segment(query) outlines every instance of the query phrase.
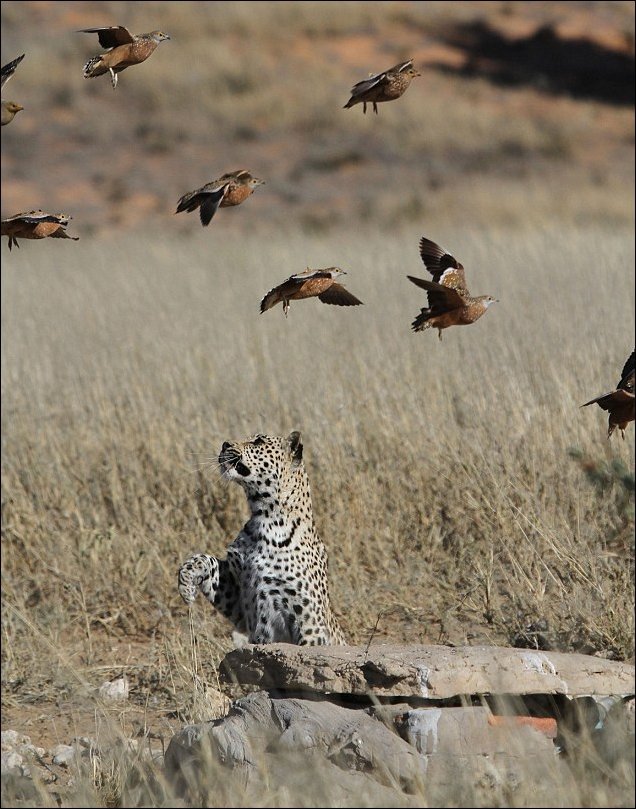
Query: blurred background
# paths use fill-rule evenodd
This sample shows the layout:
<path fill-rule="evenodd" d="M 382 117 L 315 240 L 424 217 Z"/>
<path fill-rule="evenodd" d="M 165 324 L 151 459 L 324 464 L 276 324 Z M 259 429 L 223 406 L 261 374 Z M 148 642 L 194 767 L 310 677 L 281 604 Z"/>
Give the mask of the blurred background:
<path fill-rule="evenodd" d="M 290 222 L 320 233 L 340 224 L 370 223 L 379 228 L 430 221 L 514 224 L 553 217 L 620 224 L 633 222 L 634 3 L 619 2 L 395 2 L 72 2 L 2 2 L 2 62 L 27 54 L 3 94 L 26 108 L 2 133 L 2 216 L 36 208 L 72 214 L 74 232 L 104 234 L 123 229 L 153 229 L 186 234 L 201 229 L 196 214 L 173 216 L 179 196 L 231 170 L 245 167 L 268 182 L 243 208 L 221 212 L 212 229 L 267 228 Z M 146 63 L 124 71 L 114 91 L 107 76 L 84 80 L 81 69 L 88 58 L 102 51 L 95 34 L 76 33 L 79 28 L 125 24 L 135 34 L 159 29 L 171 34 Z M 363 115 L 361 105 L 344 111 L 352 84 L 410 57 L 422 74 L 400 100 L 379 106 L 379 114 Z"/>

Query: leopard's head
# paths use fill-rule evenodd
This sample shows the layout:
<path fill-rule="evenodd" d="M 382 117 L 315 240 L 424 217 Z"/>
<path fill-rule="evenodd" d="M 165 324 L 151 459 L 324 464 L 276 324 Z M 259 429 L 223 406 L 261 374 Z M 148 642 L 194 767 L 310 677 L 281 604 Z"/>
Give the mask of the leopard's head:
<path fill-rule="evenodd" d="M 243 442 L 224 442 L 219 455 L 219 463 L 223 477 L 237 482 L 243 487 L 250 499 L 257 499 L 279 495 L 283 489 L 287 490 L 299 476 L 305 475 L 302 459 L 303 448 L 300 432 L 293 431 L 287 438 L 258 434 Z"/>

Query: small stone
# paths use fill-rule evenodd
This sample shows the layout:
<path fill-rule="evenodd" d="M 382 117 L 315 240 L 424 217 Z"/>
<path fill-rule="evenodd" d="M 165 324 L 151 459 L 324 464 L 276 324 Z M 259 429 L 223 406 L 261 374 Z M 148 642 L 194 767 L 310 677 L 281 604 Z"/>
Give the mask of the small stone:
<path fill-rule="evenodd" d="M 60 744 L 50 750 L 53 764 L 67 768 L 76 761 L 78 753 L 75 747 L 68 745 Z"/>
<path fill-rule="evenodd" d="M 14 751 L 3 751 L 1 754 L 1 769 L 3 774 L 12 771 L 22 774 L 22 769 L 24 765 L 24 759 L 20 754 Z"/>
<path fill-rule="evenodd" d="M 103 699 L 109 701 L 114 701 L 127 700 L 129 693 L 129 682 L 127 676 L 122 677 L 112 681 L 107 681 L 102 684 L 99 689 L 99 696 Z"/>
<path fill-rule="evenodd" d="M 1 732 L 1 746 L 3 751 L 11 750 L 25 746 L 32 746 L 31 740 L 28 736 L 21 734 L 14 730 L 6 730 Z"/>

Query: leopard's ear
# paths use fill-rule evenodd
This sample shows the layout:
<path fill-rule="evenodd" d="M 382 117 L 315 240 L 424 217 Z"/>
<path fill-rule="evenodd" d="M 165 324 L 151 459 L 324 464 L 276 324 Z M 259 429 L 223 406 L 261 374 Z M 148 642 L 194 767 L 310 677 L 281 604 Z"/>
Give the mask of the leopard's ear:
<path fill-rule="evenodd" d="M 300 432 L 295 431 L 289 434 L 288 440 L 287 438 L 290 453 L 292 458 L 292 468 L 296 467 L 302 462 L 303 446 Z"/>

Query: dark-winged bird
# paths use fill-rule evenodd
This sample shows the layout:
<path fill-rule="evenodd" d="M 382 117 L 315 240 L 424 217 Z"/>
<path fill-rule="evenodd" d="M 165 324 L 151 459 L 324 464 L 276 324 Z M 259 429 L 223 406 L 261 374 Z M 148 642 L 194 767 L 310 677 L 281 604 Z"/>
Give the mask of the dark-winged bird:
<path fill-rule="evenodd" d="M 330 268 L 313 270 L 309 268 L 302 272 L 291 276 L 266 294 L 261 301 L 260 310 L 263 313 L 282 301 L 285 317 L 288 311 L 291 300 L 298 300 L 311 297 L 316 297 L 324 303 L 342 306 L 362 305 L 362 302 L 336 281 L 347 273 L 336 266 Z"/>
<path fill-rule="evenodd" d="M 100 45 L 111 50 L 93 57 L 86 62 L 83 69 L 84 78 L 96 77 L 110 72 L 113 89 L 117 87 L 118 73 L 133 65 L 140 64 L 150 57 L 160 42 L 171 39 L 169 35 L 161 31 L 156 31 L 140 34 L 133 34 L 123 26 L 111 26 L 82 29 L 78 32 L 91 33 L 97 33 Z"/>
<path fill-rule="evenodd" d="M 372 103 L 374 112 L 378 112 L 377 103 L 394 100 L 402 96 L 409 86 L 413 78 L 422 75 L 413 66 L 413 60 L 409 59 L 381 73 L 372 76 L 355 84 L 351 90 L 351 97 L 344 108 L 350 108 L 359 103 L 363 103 L 363 113 L 366 114 L 367 103 Z"/>
<path fill-rule="evenodd" d="M 43 239 L 49 237 L 66 239 L 79 240 L 79 237 L 69 236 L 65 231 L 71 217 L 65 214 L 49 214 L 38 210 L 29 212 L 17 214 L 1 221 L 0 226 L 0 235 L 7 236 L 9 249 L 14 245 L 19 248 L 18 239 Z"/>
<path fill-rule="evenodd" d="M 208 226 L 219 207 L 229 207 L 239 205 L 252 194 L 259 185 L 263 185 L 265 181 L 255 177 L 247 170 L 230 172 L 196 190 L 183 195 L 178 201 L 176 214 L 184 211 L 191 212 L 199 208 L 200 219 L 203 226 Z"/>
<path fill-rule="evenodd" d="M 488 295 L 472 297 L 466 285 L 464 267 L 447 251 L 426 237 L 420 239 L 420 255 L 427 269 L 433 275 L 433 282 L 408 275 L 410 281 L 427 291 L 429 306 L 422 309 L 412 324 L 413 331 L 420 331 L 432 327 L 437 328 L 439 339 L 442 339 L 442 330 L 451 326 L 471 324 L 480 318 L 496 299 Z"/>
<path fill-rule="evenodd" d="M 22 105 L 10 100 L 1 99 L 1 125 L 3 126 L 10 123 L 18 112 L 24 109 Z M 24 58 L 25 54 L 23 54 L 3 66 L 0 71 L 0 86 L 3 90 L 5 85 L 13 75 L 17 67 Z"/>
<path fill-rule="evenodd" d="M 608 439 L 617 427 L 620 431 L 623 439 L 625 438 L 625 430 L 629 422 L 635 420 L 635 394 L 634 390 L 635 372 L 635 352 L 632 353 L 624 365 L 619 382 L 614 390 L 597 397 L 580 406 L 585 407 L 595 403 L 609 413 L 608 420 Z"/>

